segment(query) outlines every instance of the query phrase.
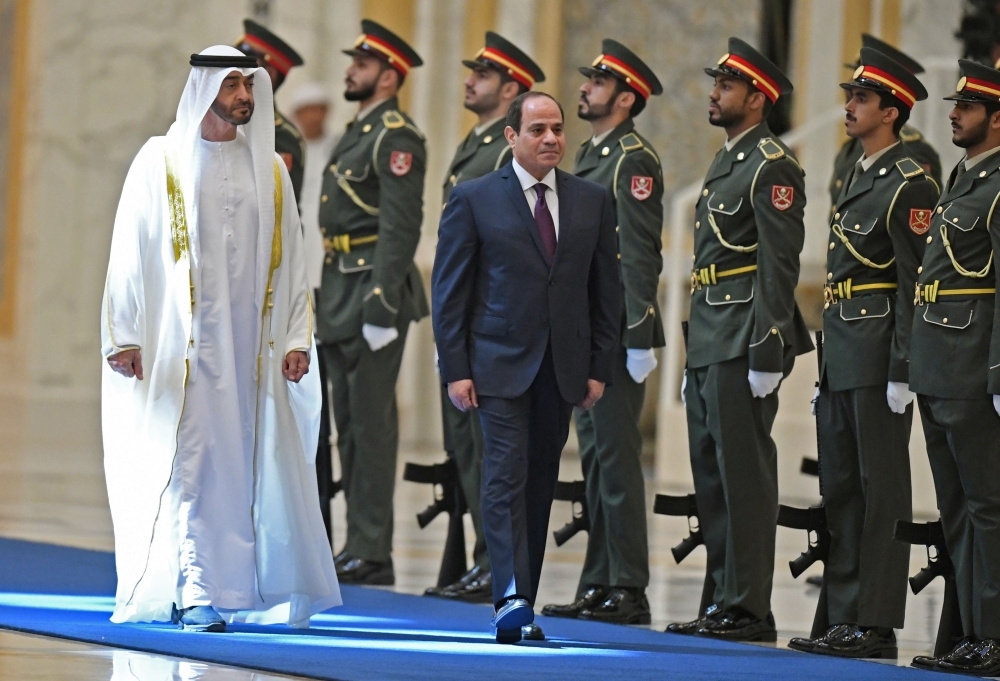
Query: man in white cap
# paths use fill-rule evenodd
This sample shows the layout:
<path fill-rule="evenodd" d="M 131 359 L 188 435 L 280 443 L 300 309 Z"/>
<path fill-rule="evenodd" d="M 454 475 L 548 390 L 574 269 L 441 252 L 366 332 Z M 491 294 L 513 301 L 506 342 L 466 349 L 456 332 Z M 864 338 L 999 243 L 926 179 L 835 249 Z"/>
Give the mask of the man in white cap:
<path fill-rule="evenodd" d="M 126 179 L 115 222 L 101 321 L 104 363 L 102 400 L 105 467 L 115 536 L 118 588 L 112 622 L 171 621 L 194 631 L 224 631 L 227 622 L 280 623 L 307 627 L 311 615 L 341 603 L 335 570 L 316 500 L 315 458 L 321 394 L 316 372 L 309 372 L 312 343 L 312 312 L 302 258 L 302 235 L 287 168 L 275 154 L 272 91 L 255 60 L 228 46 L 215 46 L 191 57 L 192 69 L 168 135 L 149 139 L 135 158 Z"/>

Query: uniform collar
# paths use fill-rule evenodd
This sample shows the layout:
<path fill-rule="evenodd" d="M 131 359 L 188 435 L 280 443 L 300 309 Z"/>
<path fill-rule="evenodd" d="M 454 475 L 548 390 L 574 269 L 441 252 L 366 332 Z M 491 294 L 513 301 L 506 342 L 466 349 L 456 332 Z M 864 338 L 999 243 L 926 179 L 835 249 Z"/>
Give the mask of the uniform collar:
<path fill-rule="evenodd" d="M 472 132 L 475 137 L 479 137 L 488 130 L 499 122 L 505 119 L 505 116 L 499 116 L 483 124 L 475 126 Z"/>
<path fill-rule="evenodd" d="M 752 131 L 760 127 L 760 123 L 750 128 L 749 128 L 736 136 L 725 143 L 725 147 L 726 151 L 730 151 L 745 137 Z"/>
<path fill-rule="evenodd" d="M 965 166 L 967 171 L 972 169 L 973 167 L 999 151 L 1000 151 L 1000 145 L 971 158 L 966 157 L 964 160 Z"/>
<path fill-rule="evenodd" d="M 897 140 L 897 142 L 881 149 L 870 157 L 864 156 L 860 159 L 862 165 L 863 171 L 867 171 L 870 168 L 887 152 L 902 143 Z"/>
<path fill-rule="evenodd" d="M 363 120 L 373 113 L 381 107 L 390 102 L 396 102 L 396 97 L 392 97 L 375 102 L 364 109 L 359 111 L 354 120 L 359 122 Z"/>

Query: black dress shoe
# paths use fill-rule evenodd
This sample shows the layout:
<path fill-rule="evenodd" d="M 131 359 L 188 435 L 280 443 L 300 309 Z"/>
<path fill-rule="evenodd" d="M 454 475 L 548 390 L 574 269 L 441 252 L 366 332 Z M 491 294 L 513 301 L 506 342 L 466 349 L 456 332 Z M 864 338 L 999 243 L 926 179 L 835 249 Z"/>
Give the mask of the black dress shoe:
<path fill-rule="evenodd" d="M 552 604 L 544 606 L 542 610 L 542 614 L 550 617 L 573 618 L 578 618 L 581 612 L 599 605 L 607 598 L 609 591 L 609 587 L 599 586 L 591 586 L 572 603 L 565 605 L 558 605 Z"/>
<path fill-rule="evenodd" d="M 814 652 L 815 647 L 822 641 L 836 637 L 847 629 L 851 625 L 843 624 L 838 624 L 830 627 L 824 635 L 818 638 L 814 638 L 797 637 L 790 639 L 788 646 L 789 648 L 803 652 Z"/>
<path fill-rule="evenodd" d="M 498 629 L 496 633 L 496 639 L 497 643 L 506 644 L 511 644 L 518 643 L 522 637 L 522 628 L 510 629 L 504 630 Z"/>
<path fill-rule="evenodd" d="M 921 655 L 914 657 L 911 663 L 914 667 L 925 669 L 936 670 L 940 670 L 940 663 L 945 662 L 953 663 L 974 653 L 978 645 L 978 640 L 970 637 L 965 637 L 957 644 L 953 650 L 939 658 Z"/>
<path fill-rule="evenodd" d="M 457 581 L 443 587 L 430 587 L 425 590 L 424 595 L 429 596 L 443 596 L 448 592 L 463 588 L 478 578 L 483 572 L 479 566 L 473 566 L 473 568 L 461 576 Z"/>
<path fill-rule="evenodd" d="M 543 631 L 540 626 L 534 623 L 530 623 L 521 627 L 521 636 L 522 640 L 541 641 L 545 641 L 545 636 Z"/>
<path fill-rule="evenodd" d="M 715 620 L 711 620 L 696 632 L 697 636 L 734 641 L 775 642 L 777 637 L 775 623 L 771 612 L 763 620 L 753 615 L 742 608 L 737 607 L 730 610 L 725 611 L 721 617 Z"/>
<path fill-rule="evenodd" d="M 442 594 L 444 597 L 465 602 L 474 603 L 493 603 L 492 582 L 492 574 L 489 570 L 480 572 L 478 577 L 462 587 L 450 590 Z"/>
<path fill-rule="evenodd" d="M 941 671 L 955 672 L 986 677 L 1000 676 L 1000 642 L 996 639 L 983 639 L 974 645 L 972 651 L 964 655 L 957 656 L 949 660 L 941 659 L 938 664 L 937 669 Z"/>
<path fill-rule="evenodd" d="M 342 565 L 349 561 L 351 558 L 347 553 L 346 549 L 345 549 L 335 556 L 334 561 L 335 567 L 339 569 Z"/>
<path fill-rule="evenodd" d="M 693 621 L 678 623 L 671 623 L 666 628 L 664 632 L 685 635 L 696 635 L 697 631 L 706 626 L 712 621 L 721 617 L 723 613 L 717 604 L 712 604 L 706 610 L 706 615 Z"/>
<path fill-rule="evenodd" d="M 393 566 L 391 560 L 387 562 L 373 562 L 356 558 L 352 558 L 337 569 L 337 576 L 340 583 L 349 584 L 374 585 L 393 585 L 395 581 Z"/>
<path fill-rule="evenodd" d="M 894 630 L 890 627 L 868 627 L 862 628 L 855 625 L 851 625 L 837 636 L 818 642 L 813 652 L 825 655 L 852 658 L 877 659 L 895 659 L 899 656 Z"/>
<path fill-rule="evenodd" d="M 643 589 L 637 589 L 613 588 L 604 601 L 595 607 L 583 610 L 579 615 L 579 619 L 621 624 L 651 624 L 651 616 L 649 603 Z"/>

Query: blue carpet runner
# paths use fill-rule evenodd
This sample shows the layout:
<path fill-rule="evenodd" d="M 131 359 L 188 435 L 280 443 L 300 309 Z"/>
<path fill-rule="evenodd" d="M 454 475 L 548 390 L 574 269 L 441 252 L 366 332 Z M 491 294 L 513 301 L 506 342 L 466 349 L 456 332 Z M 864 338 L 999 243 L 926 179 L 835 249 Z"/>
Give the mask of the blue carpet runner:
<path fill-rule="evenodd" d="M 169 625 L 110 624 L 116 578 L 112 554 L 0 538 L 0 628 L 287 674 L 339 681 L 395 679 L 553 680 L 728 679 L 774 681 L 944 678 L 928 672 L 867 662 L 822 657 L 760 646 L 710 641 L 636 628 L 538 617 L 549 640 L 508 646 L 496 644 L 489 629 L 489 608 L 362 587 L 343 587 L 344 606 L 313 617 L 312 629 L 301 631 L 282 626 L 233 625 L 227 634 L 199 634 L 181 631 Z"/>

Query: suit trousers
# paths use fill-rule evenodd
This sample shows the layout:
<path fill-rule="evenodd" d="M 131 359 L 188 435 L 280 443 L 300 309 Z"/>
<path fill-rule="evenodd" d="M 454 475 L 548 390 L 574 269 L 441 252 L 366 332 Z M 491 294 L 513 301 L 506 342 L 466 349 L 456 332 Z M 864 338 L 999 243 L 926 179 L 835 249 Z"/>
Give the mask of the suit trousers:
<path fill-rule="evenodd" d="M 990 395 L 980 399 L 950 399 L 917 395 L 947 548 L 955 568 L 959 605 L 964 635 L 982 638 L 1000 638 L 1000 418 L 994 410 Z"/>
<path fill-rule="evenodd" d="M 374 353 L 361 335 L 339 342 L 325 342 L 322 346 L 331 387 L 338 448 L 347 509 L 347 535 L 344 550 L 352 557 L 375 562 L 388 562 L 391 558 L 393 523 L 393 500 L 398 448 L 398 422 L 396 387 L 409 323 L 399 328 L 399 337 Z"/>
<path fill-rule="evenodd" d="M 479 413 L 484 439 L 484 455 L 482 479 L 482 510 L 485 534 L 492 570 L 494 603 L 498 606 L 509 597 L 517 596 L 535 602 L 546 543 L 551 505 L 558 476 L 560 455 L 568 437 L 572 406 L 560 395 L 549 345 L 534 380 L 526 392 L 515 398 L 479 396 Z"/>
<path fill-rule="evenodd" d="M 646 384 L 634 382 L 626 367 L 626 352 L 621 352 L 617 359 L 613 384 L 607 387 L 601 400 L 589 411 L 576 409 L 575 414 L 590 522 L 587 549 L 578 594 L 595 585 L 617 587 L 647 587 L 649 582 L 649 565 L 645 490 L 641 459 L 643 441 L 639 426 Z"/>
<path fill-rule="evenodd" d="M 885 385 L 832 392 L 824 379 L 816 405 L 819 434 L 823 498 L 831 539 L 830 554 L 823 574 L 827 590 L 829 623 L 902 628 L 904 624 L 910 549 L 908 545 L 892 540 L 896 520 L 912 521 L 910 464 L 908 447 L 913 411 L 909 406 L 903 415 L 889 410 Z"/>
<path fill-rule="evenodd" d="M 748 381 L 749 359 L 745 356 L 688 371 L 685 396 L 690 452 L 699 520 L 707 552 L 707 571 L 715 583 L 714 603 L 726 610 L 739 607 L 763 619 L 770 611 L 778 506 L 776 448 L 770 434 L 778 407 L 777 389 L 765 398 L 753 398 Z"/>
<path fill-rule="evenodd" d="M 449 457 L 455 462 L 459 478 L 459 484 L 467 503 L 476 537 L 473 555 L 474 564 L 484 570 L 490 570 L 490 563 L 483 528 L 481 504 L 481 489 L 483 450 L 483 442 L 482 431 L 477 410 L 473 409 L 463 413 L 452 403 L 447 391 L 447 385 L 442 385 L 442 423 L 445 449 Z"/>

